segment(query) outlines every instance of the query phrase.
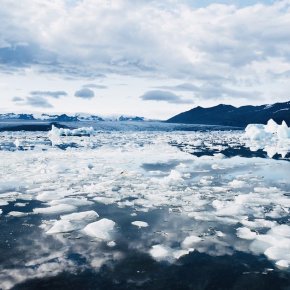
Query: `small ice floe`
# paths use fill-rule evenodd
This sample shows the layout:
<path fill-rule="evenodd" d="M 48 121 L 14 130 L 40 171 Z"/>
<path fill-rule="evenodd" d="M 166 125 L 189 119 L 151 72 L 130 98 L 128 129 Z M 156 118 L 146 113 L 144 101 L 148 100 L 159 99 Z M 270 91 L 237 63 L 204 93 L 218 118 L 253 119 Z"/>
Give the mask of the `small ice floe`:
<path fill-rule="evenodd" d="M 37 208 L 33 209 L 33 212 L 36 214 L 57 214 L 62 213 L 71 212 L 76 210 L 76 207 L 72 205 L 66 204 L 57 204 L 59 205 L 54 205 L 49 207 L 41 208 Z"/>
<path fill-rule="evenodd" d="M 115 247 L 116 246 L 116 242 L 114 241 L 109 241 L 107 244 L 108 247 Z"/>
<path fill-rule="evenodd" d="M 153 245 L 149 252 L 152 257 L 157 261 L 166 260 L 171 256 L 170 251 L 166 246 L 162 245 Z"/>
<path fill-rule="evenodd" d="M 193 235 L 186 237 L 182 243 L 182 248 L 187 249 L 195 248 L 194 247 L 195 245 L 202 241 L 202 239 L 200 237 Z"/>
<path fill-rule="evenodd" d="M 51 135 L 58 136 L 89 136 L 93 134 L 95 132 L 93 127 L 85 127 L 74 129 L 72 129 L 58 128 L 53 125 L 52 126 L 51 132 L 50 130 L 48 134 L 50 137 Z"/>
<path fill-rule="evenodd" d="M 114 221 L 104 218 L 100 220 L 89 224 L 83 229 L 84 233 L 85 233 L 89 236 L 99 239 L 109 241 L 111 238 L 111 234 L 114 228 L 116 223 Z"/>
<path fill-rule="evenodd" d="M 245 181 L 241 180 L 233 179 L 235 180 L 233 180 L 227 184 L 232 188 L 238 188 L 236 189 L 241 188 L 242 188 L 246 186 L 247 185 Z"/>
<path fill-rule="evenodd" d="M 87 211 L 74 213 L 65 215 L 62 215 L 61 218 L 62 220 L 77 221 L 89 221 L 94 220 L 100 216 L 94 211 L 92 209 L 91 211 Z"/>
<path fill-rule="evenodd" d="M 14 144 L 16 148 L 16 149 L 20 148 L 22 144 L 21 145 L 21 141 L 17 138 L 16 140 L 15 138 Z"/>
<path fill-rule="evenodd" d="M 8 213 L 8 216 L 15 217 L 21 217 L 29 215 L 28 214 L 28 213 L 16 211 L 12 211 Z"/>
<path fill-rule="evenodd" d="M 290 264 L 289 261 L 285 260 L 280 260 L 275 263 L 278 268 L 288 268 Z"/>
<path fill-rule="evenodd" d="M 139 228 L 144 228 L 149 226 L 147 222 L 141 221 L 133 221 L 131 224 L 138 227 Z"/>
<path fill-rule="evenodd" d="M 18 207 L 23 207 L 27 205 L 27 203 L 19 203 L 21 202 L 13 204 Z"/>
<path fill-rule="evenodd" d="M 55 222 L 51 228 L 45 233 L 49 234 L 53 234 L 69 232 L 82 229 L 83 228 L 89 223 L 97 219 L 100 216 L 94 211 L 84 211 L 86 212 L 81 212 L 64 215 L 60 217 L 61 219 Z"/>
<path fill-rule="evenodd" d="M 237 229 L 237 236 L 242 239 L 250 240 L 254 240 L 256 238 L 257 234 L 257 233 L 252 231 L 248 228 L 244 227 L 241 227 Z"/>
<path fill-rule="evenodd" d="M 195 250 L 191 248 L 189 249 L 179 249 L 181 248 L 175 249 L 171 248 L 167 246 L 161 244 L 157 244 L 157 245 L 152 246 L 150 250 L 149 249 L 149 254 L 157 261 L 162 261 L 173 262 L 188 254 L 193 251 Z"/>

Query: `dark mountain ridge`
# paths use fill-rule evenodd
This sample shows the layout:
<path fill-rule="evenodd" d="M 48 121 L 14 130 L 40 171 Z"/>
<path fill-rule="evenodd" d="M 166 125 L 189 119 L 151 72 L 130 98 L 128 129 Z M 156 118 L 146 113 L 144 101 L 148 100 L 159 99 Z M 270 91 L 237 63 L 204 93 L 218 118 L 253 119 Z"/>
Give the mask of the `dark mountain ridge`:
<path fill-rule="evenodd" d="M 188 111 L 179 114 L 167 120 L 166 122 L 171 123 L 198 124 L 215 125 L 232 126 L 245 127 L 249 124 L 253 123 L 266 124 L 269 119 L 273 119 L 275 121 L 280 124 L 284 120 L 289 127 L 290 123 L 290 101 L 287 102 L 271 104 L 256 106 L 248 105 L 239 107 L 235 107 L 231 105 L 227 105 L 221 104 L 213 107 L 205 108 L 199 106 Z"/>

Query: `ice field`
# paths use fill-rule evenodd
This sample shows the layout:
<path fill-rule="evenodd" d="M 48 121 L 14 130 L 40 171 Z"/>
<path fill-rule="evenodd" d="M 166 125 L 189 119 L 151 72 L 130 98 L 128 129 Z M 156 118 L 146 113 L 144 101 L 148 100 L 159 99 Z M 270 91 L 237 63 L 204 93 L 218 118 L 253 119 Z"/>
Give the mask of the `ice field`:
<path fill-rule="evenodd" d="M 37 289 L 38 281 L 47 281 L 47 289 L 60 289 L 64 285 L 77 290 L 79 280 L 86 283 L 86 289 L 94 289 L 94 283 L 112 289 L 174 289 L 195 283 L 201 289 L 214 289 L 213 285 L 235 289 L 246 289 L 248 283 L 257 283 L 257 290 L 268 284 L 268 289 L 283 289 L 290 286 L 290 142 L 289 128 L 284 125 L 278 126 L 270 121 L 267 126 L 248 126 L 246 130 L 230 130 L 204 127 L 175 127 L 165 124 L 156 125 L 134 125 L 112 128 L 92 126 L 72 130 L 53 127 L 50 132 L 0 132 L 0 289 Z M 221 276 L 232 271 L 232 277 L 218 280 L 215 275 Z M 183 272 L 185 276 L 183 286 L 178 281 Z M 193 272 L 201 277 L 190 276 Z M 169 280 L 165 274 L 171 272 Z"/>

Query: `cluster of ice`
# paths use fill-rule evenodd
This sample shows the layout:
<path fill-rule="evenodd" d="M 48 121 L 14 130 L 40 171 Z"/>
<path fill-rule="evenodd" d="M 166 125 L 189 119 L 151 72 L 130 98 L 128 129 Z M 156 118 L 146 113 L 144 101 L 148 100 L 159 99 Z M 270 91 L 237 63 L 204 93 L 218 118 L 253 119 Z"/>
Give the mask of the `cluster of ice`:
<path fill-rule="evenodd" d="M 279 225 L 289 219 L 290 210 L 289 193 L 290 185 L 289 181 L 290 163 L 284 160 L 239 157 L 227 158 L 221 153 L 198 157 L 187 153 L 199 154 L 203 149 L 217 153 L 224 149 L 241 145 L 240 139 L 243 133 L 227 132 L 100 132 L 87 138 L 61 137 L 79 142 L 82 146 L 63 151 L 45 143 L 46 136 L 39 137 L 36 133 L 9 136 L 1 144 L 9 144 L 18 138 L 22 144 L 30 144 L 29 135 L 36 145 L 34 150 L 0 151 L 0 212 L 8 205 L 13 205 L 11 212 L 3 211 L 8 219 L 25 219 L 28 214 L 42 219 L 42 234 L 61 242 L 67 252 L 72 246 L 77 253 L 84 243 L 90 250 L 82 252 L 92 267 L 98 268 L 108 257 L 104 253 L 104 248 L 100 249 L 98 239 L 105 241 L 105 250 L 116 251 L 114 238 L 122 234 L 122 227 L 116 227 L 117 216 L 98 217 L 98 206 L 107 207 L 118 207 L 126 213 L 133 226 L 148 228 L 134 232 L 140 241 L 128 246 L 149 253 L 154 259 L 173 262 L 194 251 L 215 255 L 232 254 L 234 250 L 263 255 L 280 268 L 289 266 L 289 225 Z M 141 220 L 152 220 L 145 217 L 153 212 L 166 210 L 166 215 L 162 218 L 150 222 L 150 226 Z M 44 262 L 53 267 L 56 260 L 49 260 Z M 29 275 L 37 275 L 36 270 L 29 268 Z M 44 141 L 42 145 L 35 142 L 40 139 Z M 10 276 L 11 268 L 4 272 Z M 62 266 L 67 264 L 64 256 Z M 86 243 L 87 239 L 92 239 L 92 243 Z M 82 139 L 86 139 L 87 145 L 84 144 Z M 276 133 L 270 133 L 273 139 Z M 116 230 L 118 235 L 112 236 Z"/>
<path fill-rule="evenodd" d="M 53 225 L 47 232 L 48 234 L 52 234 L 69 232 L 82 229 L 90 222 L 95 220 L 100 216 L 94 211 L 84 211 L 86 212 L 71 213 L 73 214 L 63 215 L 61 216 L 60 220 L 56 221 Z"/>
<path fill-rule="evenodd" d="M 62 143 L 61 136 L 89 136 L 93 135 L 95 131 L 93 127 L 83 127 L 74 129 L 58 128 L 53 125 L 50 131 L 48 133 L 48 137 L 51 141 L 53 146 L 54 145 L 58 145 Z"/>
<path fill-rule="evenodd" d="M 264 149 L 267 153 L 269 157 L 273 157 L 276 154 L 280 154 L 284 158 L 290 150 L 290 129 L 284 120 L 280 126 L 274 120 L 270 119 L 266 125 L 260 124 L 250 124 L 246 127 L 245 132 L 245 137 L 249 140 L 248 145 L 254 150 L 260 149 Z"/>

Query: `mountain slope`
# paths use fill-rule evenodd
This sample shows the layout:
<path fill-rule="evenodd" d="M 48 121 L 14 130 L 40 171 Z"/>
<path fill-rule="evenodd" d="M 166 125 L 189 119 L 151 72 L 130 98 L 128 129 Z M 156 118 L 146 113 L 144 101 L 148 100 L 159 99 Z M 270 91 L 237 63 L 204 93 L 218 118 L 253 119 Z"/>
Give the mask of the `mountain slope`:
<path fill-rule="evenodd" d="M 284 119 L 289 126 L 290 124 L 290 101 L 283 103 L 277 103 L 270 105 L 252 106 L 248 106 L 236 107 L 229 105 L 219 105 L 209 108 L 197 107 L 185 112 L 179 114 L 167 120 L 166 122 L 173 123 L 198 124 L 215 125 L 233 126 L 244 127 L 251 123 L 257 123 L 266 124 L 269 119 L 272 119 L 278 123 L 281 123 Z"/>

